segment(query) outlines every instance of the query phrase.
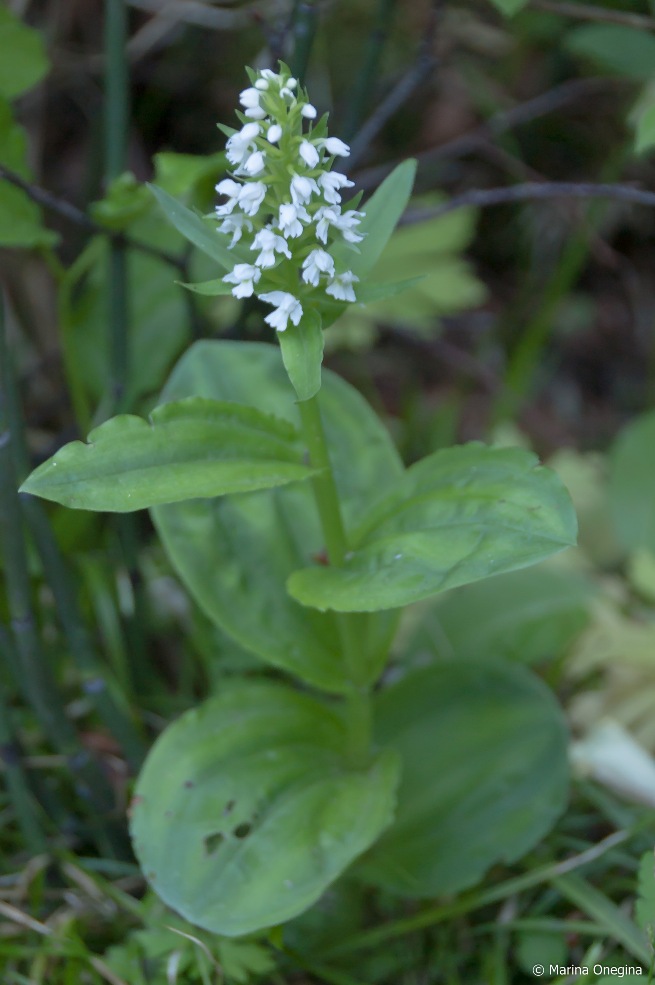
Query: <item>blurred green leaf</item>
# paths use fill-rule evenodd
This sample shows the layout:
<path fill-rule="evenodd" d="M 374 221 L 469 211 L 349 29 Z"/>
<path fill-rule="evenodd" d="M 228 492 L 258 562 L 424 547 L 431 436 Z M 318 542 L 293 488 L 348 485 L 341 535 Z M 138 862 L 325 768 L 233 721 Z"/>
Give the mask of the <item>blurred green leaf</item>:
<path fill-rule="evenodd" d="M 623 25 L 605 24 L 590 24 L 574 28 L 566 34 L 564 45 L 572 53 L 591 61 L 610 72 L 630 79 L 647 80 L 652 78 L 655 68 L 655 37 L 645 31 Z"/>
<path fill-rule="evenodd" d="M 155 184 L 161 187 L 171 195 L 185 199 L 195 196 L 198 192 L 213 197 L 215 181 L 227 170 L 228 163 L 224 152 L 206 155 L 194 155 L 171 152 L 161 152 L 153 156 L 155 171 Z"/>
<path fill-rule="evenodd" d="M 647 852 L 642 856 L 639 868 L 638 883 L 638 896 L 635 908 L 636 920 L 640 927 L 648 934 L 651 941 L 655 938 L 655 858 L 652 850 Z"/>
<path fill-rule="evenodd" d="M 286 584 L 291 595 L 304 605 L 340 611 L 372 611 L 409 604 L 454 587 L 533 564 L 576 543 L 576 519 L 568 494 L 555 473 L 538 465 L 537 457 L 520 449 L 493 448 L 474 443 L 437 452 L 412 466 L 378 505 L 370 509 L 368 519 L 350 541 L 350 553 L 341 567 L 312 567 L 293 573 Z"/>
<path fill-rule="evenodd" d="M 629 550 L 645 548 L 655 553 L 655 457 L 652 452 L 655 447 L 655 411 L 640 415 L 622 430 L 610 450 L 609 461 L 610 470 L 609 481 L 610 507 L 615 526 L 622 544 Z"/>
<path fill-rule="evenodd" d="M 106 422 L 90 433 L 87 445 L 78 441 L 66 445 L 33 472 L 23 484 L 21 490 L 74 508 L 101 511 L 129 512 L 158 504 L 255 490 L 307 478 L 313 472 L 301 462 L 301 452 L 295 445 L 296 433 L 288 423 L 237 404 L 223 403 L 200 397 L 191 398 L 154 408 L 149 422 L 132 415 L 120 415 Z"/>
<path fill-rule="evenodd" d="M 185 714 L 157 739 L 137 783 L 131 814 L 131 826 L 135 849 L 147 879 L 163 900 L 193 923 L 231 938 L 286 921 L 310 907 L 340 873 L 371 844 L 392 819 L 398 770 L 397 757 L 387 752 L 367 770 L 354 772 L 346 766 L 347 731 L 338 714 L 311 698 L 276 684 L 250 681 L 224 687 L 220 696 Z"/>
<path fill-rule="evenodd" d="M 40 208 L 30 199 L 26 193 L 0 177 L 0 246 L 19 248 L 30 248 L 53 245 L 58 239 L 57 235 L 44 227 Z M 31 176 L 27 167 L 27 139 L 24 129 L 14 122 L 11 108 L 4 98 L 0 97 L 0 163 L 28 181 Z"/>
<path fill-rule="evenodd" d="M 133 174 L 128 172 L 121 175 L 111 183 L 104 198 L 91 204 L 90 209 L 93 220 L 113 230 L 123 230 L 152 210 L 152 198 L 146 186 L 137 181 Z"/>
<path fill-rule="evenodd" d="M 49 69 L 49 63 L 43 39 L 39 32 L 27 26 L 7 8 L 4 4 L 0 9 L 0 96 L 8 99 L 12 99 L 37 84 L 45 75 Z"/>
<path fill-rule="evenodd" d="M 441 217 L 412 223 L 396 229 L 371 273 L 371 283 L 364 282 L 357 292 L 358 299 L 366 305 L 348 305 L 333 333 L 345 342 L 351 337 L 367 329 L 367 337 L 380 323 L 432 334 L 438 326 L 440 317 L 482 304 L 486 297 L 486 288 L 474 274 L 468 262 L 459 255 L 472 239 L 475 229 L 476 211 L 464 208 Z M 443 201 L 442 196 L 422 196 L 415 205 L 426 212 Z M 374 294 L 379 284 L 385 290 L 381 297 Z"/>
<path fill-rule="evenodd" d="M 492 4 L 506 16 L 513 16 L 528 5 L 529 0 L 491 0 Z"/>
<path fill-rule="evenodd" d="M 188 310 L 184 293 L 176 283 L 171 266 L 156 257 L 137 251 L 130 251 L 128 258 L 128 283 L 130 302 L 129 361 L 126 401 L 131 406 L 141 397 L 156 391 L 161 387 L 172 363 L 190 339 Z M 109 287 L 106 274 L 108 245 L 105 239 L 93 239 L 64 277 L 60 294 L 60 315 L 69 381 L 74 394 L 81 394 L 76 406 L 83 402 L 97 402 L 107 393 L 109 386 L 109 342 L 105 326 Z M 179 236 L 159 220 L 151 217 L 138 223 L 130 229 L 141 241 L 157 243 L 162 249 L 175 249 Z M 84 422 L 93 416 L 90 411 L 79 419 Z"/>
<path fill-rule="evenodd" d="M 651 150 L 655 145 L 655 103 L 646 109 L 640 116 L 636 127 L 635 144 L 635 149 L 637 153 L 641 153 Z"/>
<path fill-rule="evenodd" d="M 593 596 L 591 585 L 584 578 L 566 571 L 538 567 L 499 576 L 459 588 L 442 596 L 430 611 L 421 632 L 422 637 L 428 636 L 436 653 L 460 659 L 487 658 L 502 658 L 530 664 L 561 655 L 564 649 L 590 620 L 589 604 Z"/>
<path fill-rule="evenodd" d="M 399 750 L 403 764 L 395 822 L 357 866 L 359 876 L 377 885 L 406 896 L 429 897 L 455 893 L 477 883 L 493 863 L 516 861 L 545 835 L 566 805 L 568 784 L 567 731 L 565 720 L 550 690 L 536 676 L 516 665 L 479 660 L 443 662 L 411 673 L 378 695 L 375 708 L 376 736 L 381 744 Z"/>

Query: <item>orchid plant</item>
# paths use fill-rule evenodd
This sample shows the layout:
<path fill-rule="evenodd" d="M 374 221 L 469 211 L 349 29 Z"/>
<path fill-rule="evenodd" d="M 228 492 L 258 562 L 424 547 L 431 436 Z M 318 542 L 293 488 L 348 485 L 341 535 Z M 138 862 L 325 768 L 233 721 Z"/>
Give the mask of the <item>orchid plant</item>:
<path fill-rule="evenodd" d="M 233 937 L 284 923 L 312 906 L 341 874 L 407 896 L 424 897 L 457 891 L 478 881 L 492 862 L 517 859 L 543 836 L 563 808 L 567 792 L 566 729 L 550 690 L 525 668 L 480 660 L 422 662 L 396 648 L 392 673 L 389 666 L 402 608 L 449 589 L 540 561 L 575 542 L 575 516 L 561 481 L 525 450 L 472 444 L 439 450 L 405 469 L 383 424 L 354 388 L 322 367 L 323 332 L 349 306 L 398 293 L 405 284 L 375 283 L 374 268 L 410 196 L 415 163 L 402 163 L 361 208 L 359 197 L 341 202 L 353 182 L 333 166 L 349 156 L 284 64 L 277 71 L 253 72 L 241 98 L 240 129 L 224 128 L 231 174 L 216 185 L 220 201 L 213 216 L 200 217 L 156 187 L 153 191 L 173 225 L 215 262 L 220 277 L 186 287 L 199 293 L 258 299 L 281 347 L 250 342 L 202 341 L 192 346 L 175 368 L 148 420 L 121 414 L 92 431 L 87 442 L 69 443 L 28 477 L 22 490 L 78 509 L 120 511 L 149 508 L 170 560 L 193 598 L 228 637 L 261 660 L 261 673 L 223 679 L 218 694 L 177 720 L 158 737 L 138 779 L 130 812 L 134 847 L 147 879 L 163 900 L 194 924 Z"/>

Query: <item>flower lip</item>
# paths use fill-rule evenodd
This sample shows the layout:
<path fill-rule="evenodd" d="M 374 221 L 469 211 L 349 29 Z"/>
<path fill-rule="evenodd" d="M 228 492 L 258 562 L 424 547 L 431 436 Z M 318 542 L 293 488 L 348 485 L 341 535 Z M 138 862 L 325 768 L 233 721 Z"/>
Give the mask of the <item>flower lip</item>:
<path fill-rule="evenodd" d="M 242 91 L 239 96 L 239 100 L 242 106 L 246 108 L 253 108 L 258 107 L 261 94 L 257 88 L 253 87 L 249 87 Z"/>
<path fill-rule="evenodd" d="M 223 277 L 223 282 L 230 283 L 237 285 L 232 290 L 232 295 L 238 298 L 243 298 L 252 296 L 254 292 L 254 286 L 261 277 L 261 270 L 257 267 L 253 265 L 244 263 L 239 263 L 234 266 L 232 271 Z"/>
<path fill-rule="evenodd" d="M 269 304 L 273 305 L 276 309 L 263 319 L 279 332 L 286 331 L 289 319 L 296 327 L 302 318 L 303 310 L 301 303 L 295 296 L 287 292 L 277 290 L 260 294 L 259 298 Z"/>
<path fill-rule="evenodd" d="M 302 267 L 302 278 L 304 282 L 310 284 L 315 287 L 319 285 L 320 278 L 321 274 L 326 274 L 330 277 L 333 277 L 335 272 L 335 266 L 333 257 L 323 249 L 317 248 L 310 253 L 303 262 Z"/>
<path fill-rule="evenodd" d="M 341 156 L 346 157 L 350 155 L 350 147 L 337 137 L 329 137 L 323 139 L 322 143 L 327 153 L 333 156 Z"/>
<path fill-rule="evenodd" d="M 308 167 L 313 168 L 320 162 L 319 154 L 315 146 L 307 140 L 303 140 L 300 145 L 299 154 Z"/>

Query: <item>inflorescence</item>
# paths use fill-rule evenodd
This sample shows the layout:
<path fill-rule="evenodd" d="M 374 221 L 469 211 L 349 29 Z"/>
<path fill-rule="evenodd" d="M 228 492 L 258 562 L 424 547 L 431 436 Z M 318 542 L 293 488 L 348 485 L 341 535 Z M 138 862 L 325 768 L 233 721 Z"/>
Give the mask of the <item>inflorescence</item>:
<path fill-rule="evenodd" d="M 326 117 L 315 123 L 317 112 L 304 91 L 283 64 L 279 74 L 265 69 L 258 73 L 249 72 L 252 85 L 240 94 L 242 128 L 237 131 L 221 126 L 228 136 L 225 155 L 232 166 L 232 176 L 216 184 L 216 191 L 227 200 L 216 208 L 220 232 L 231 236 L 230 249 L 237 248 L 238 256 L 232 271 L 223 278 L 237 298 L 256 296 L 275 308 L 264 320 L 279 332 L 286 331 L 289 322 L 298 326 L 305 307 L 325 293 L 340 302 L 356 302 L 354 284 L 359 280 L 342 259 L 344 251 L 333 249 L 339 243 L 354 249 L 364 236 L 357 229 L 365 213 L 354 208 L 342 211 L 340 190 L 354 185 L 343 173 L 330 170 L 336 158 L 347 157 L 350 149 L 342 140 L 327 135 Z"/>

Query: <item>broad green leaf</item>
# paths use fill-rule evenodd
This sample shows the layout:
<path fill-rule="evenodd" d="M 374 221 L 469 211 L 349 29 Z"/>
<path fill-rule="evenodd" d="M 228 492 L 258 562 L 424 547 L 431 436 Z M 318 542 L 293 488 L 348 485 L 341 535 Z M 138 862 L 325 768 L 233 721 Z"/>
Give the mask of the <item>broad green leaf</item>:
<path fill-rule="evenodd" d="M 411 673 L 378 695 L 374 710 L 378 742 L 398 750 L 404 763 L 395 822 L 356 868 L 363 880 L 412 897 L 429 897 L 455 893 L 477 883 L 492 864 L 518 860 L 545 835 L 566 805 L 568 780 L 567 731 L 564 718 L 551 692 L 539 679 L 518 665 L 481 661 L 446 661 Z"/>
<path fill-rule="evenodd" d="M 655 62 L 655 38 L 647 32 L 623 25 L 603 24 L 590 24 L 578 27 L 568 32 L 565 39 L 565 46 L 570 52 L 588 59 L 615 74 L 632 79 L 647 80 L 652 79 Z"/>
<path fill-rule="evenodd" d="M 494 6 L 502 13 L 507 16 L 513 16 L 527 6 L 529 0 L 491 0 Z"/>
<path fill-rule="evenodd" d="M 205 219 L 193 212 L 161 188 L 154 185 L 149 185 L 151 190 L 169 221 L 184 237 L 214 260 L 226 271 L 232 270 L 238 258 L 237 252 L 228 250 L 226 237 L 219 233 L 215 221 Z"/>
<path fill-rule="evenodd" d="M 42 36 L 35 30 L 22 23 L 4 4 L 0 9 L 0 37 L 1 41 L 0 70 L 0 96 L 8 99 L 12 99 L 37 84 L 49 70 L 49 64 Z"/>
<path fill-rule="evenodd" d="M 367 770 L 352 772 L 345 761 L 346 729 L 338 714 L 309 697 L 272 683 L 243 682 L 225 687 L 219 697 L 186 714 L 164 732 L 151 751 L 136 786 L 130 821 L 135 849 L 145 875 L 159 896 L 188 920 L 216 933 L 234 937 L 283 922 L 308 909 L 357 856 L 370 846 L 392 819 L 398 771 L 397 756 L 387 751 Z"/>
<path fill-rule="evenodd" d="M 318 392 L 321 386 L 321 370 L 323 354 L 323 333 L 320 315 L 311 309 L 305 311 L 298 325 L 289 324 L 286 331 L 278 333 L 278 339 L 285 368 L 299 401 L 307 401 Z"/>
<path fill-rule="evenodd" d="M 410 159 L 397 166 L 372 196 L 362 207 L 365 217 L 358 228 L 359 232 L 366 234 L 364 240 L 358 245 L 359 253 L 349 250 L 344 244 L 334 249 L 339 257 L 340 261 L 362 279 L 372 270 L 384 249 L 406 207 L 412 190 L 416 168 L 416 161 Z"/>
<path fill-rule="evenodd" d="M 351 552 L 342 567 L 312 567 L 294 573 L 286 584 L 291 595 L 306 606 L 341 611 L 372 611 L 409 604 L 454 587 L 531 565 L 575 543 L 576 519 L 568 494 L 555 473 L 539 465 L 535 456 L 520 449 L 493 448 L 473 443 L 437 452 L 412 466 L 394 487 L 388 496 L 369 511 L 368 519 L 351 540 Z"/>
<path fill-rule="evenodd" d="M 88 444 L 76 441 L 61 448 L 58 453 L 34 471 L 22 485 L 21 490 L 71 507 L 101 511 L 127 512 L 155 505 L 200 497 L 204 498 L 271 487 L 307 478 L 313 472 L 302 463 L 294 429 L 285 422 L 239 405 L 193 397 L 156 408 L 148 421 L 132 415 L 119 415 L 90 432 Z"/>
<path fill-rule="evenodd" d="M 211 501 L 197 501 L 154 508 L 153 517 L 168 555 L 182 580 L 207 615 L 243 647 L 270 663 L 287 670 L 318 687 L 343 693 L 346 678 L 335 617 L 306 608 L 291 599 L 283 586 L 289 574 L 318 557 L 325 548 L 311 488 L 302 483 L 280 489 Z M 299 411 L 276 345 L 224 341 L 197 342 L 178 363 L 161 397 L 174 401 L 192 394 L 250 405 L 299 426 Z M 375 414 L 354 388 L 326 369 L 318 399 L 326 430 L 347 527 L 366 513 L 373 496 L 395 481 L 403 469 L 389 436 Z M 361 616 L 371 681 L 377 677 L 398 614 L 390 611 L 382 616 Z"/>
<path fill-rule="evenodd" d="M 459 659 L 488 658 L 502 658 L 530 664 L 562 655 L 566 647 L 590 620 L 591 586 L 581 577 L 570 572 L 538 567 L 533 569 L 510 573 L 461 587 L 440 597 L 436 606 L 432 607 L 421 630 L 421 640 L 429 640 L 432 648 L 442 656 L 453 656 Z"/>
<path fill-rule="evenodd" d="M 623 546 L 628 549 L 645 548 L 655 553 L 655 454 L 655 412 L 651 411 L 638 417 L 624 428 L 616 440 L 610 452 L 609 461 L 610 470 L 609 483 L 610 507 L 616 530 Z"/>

